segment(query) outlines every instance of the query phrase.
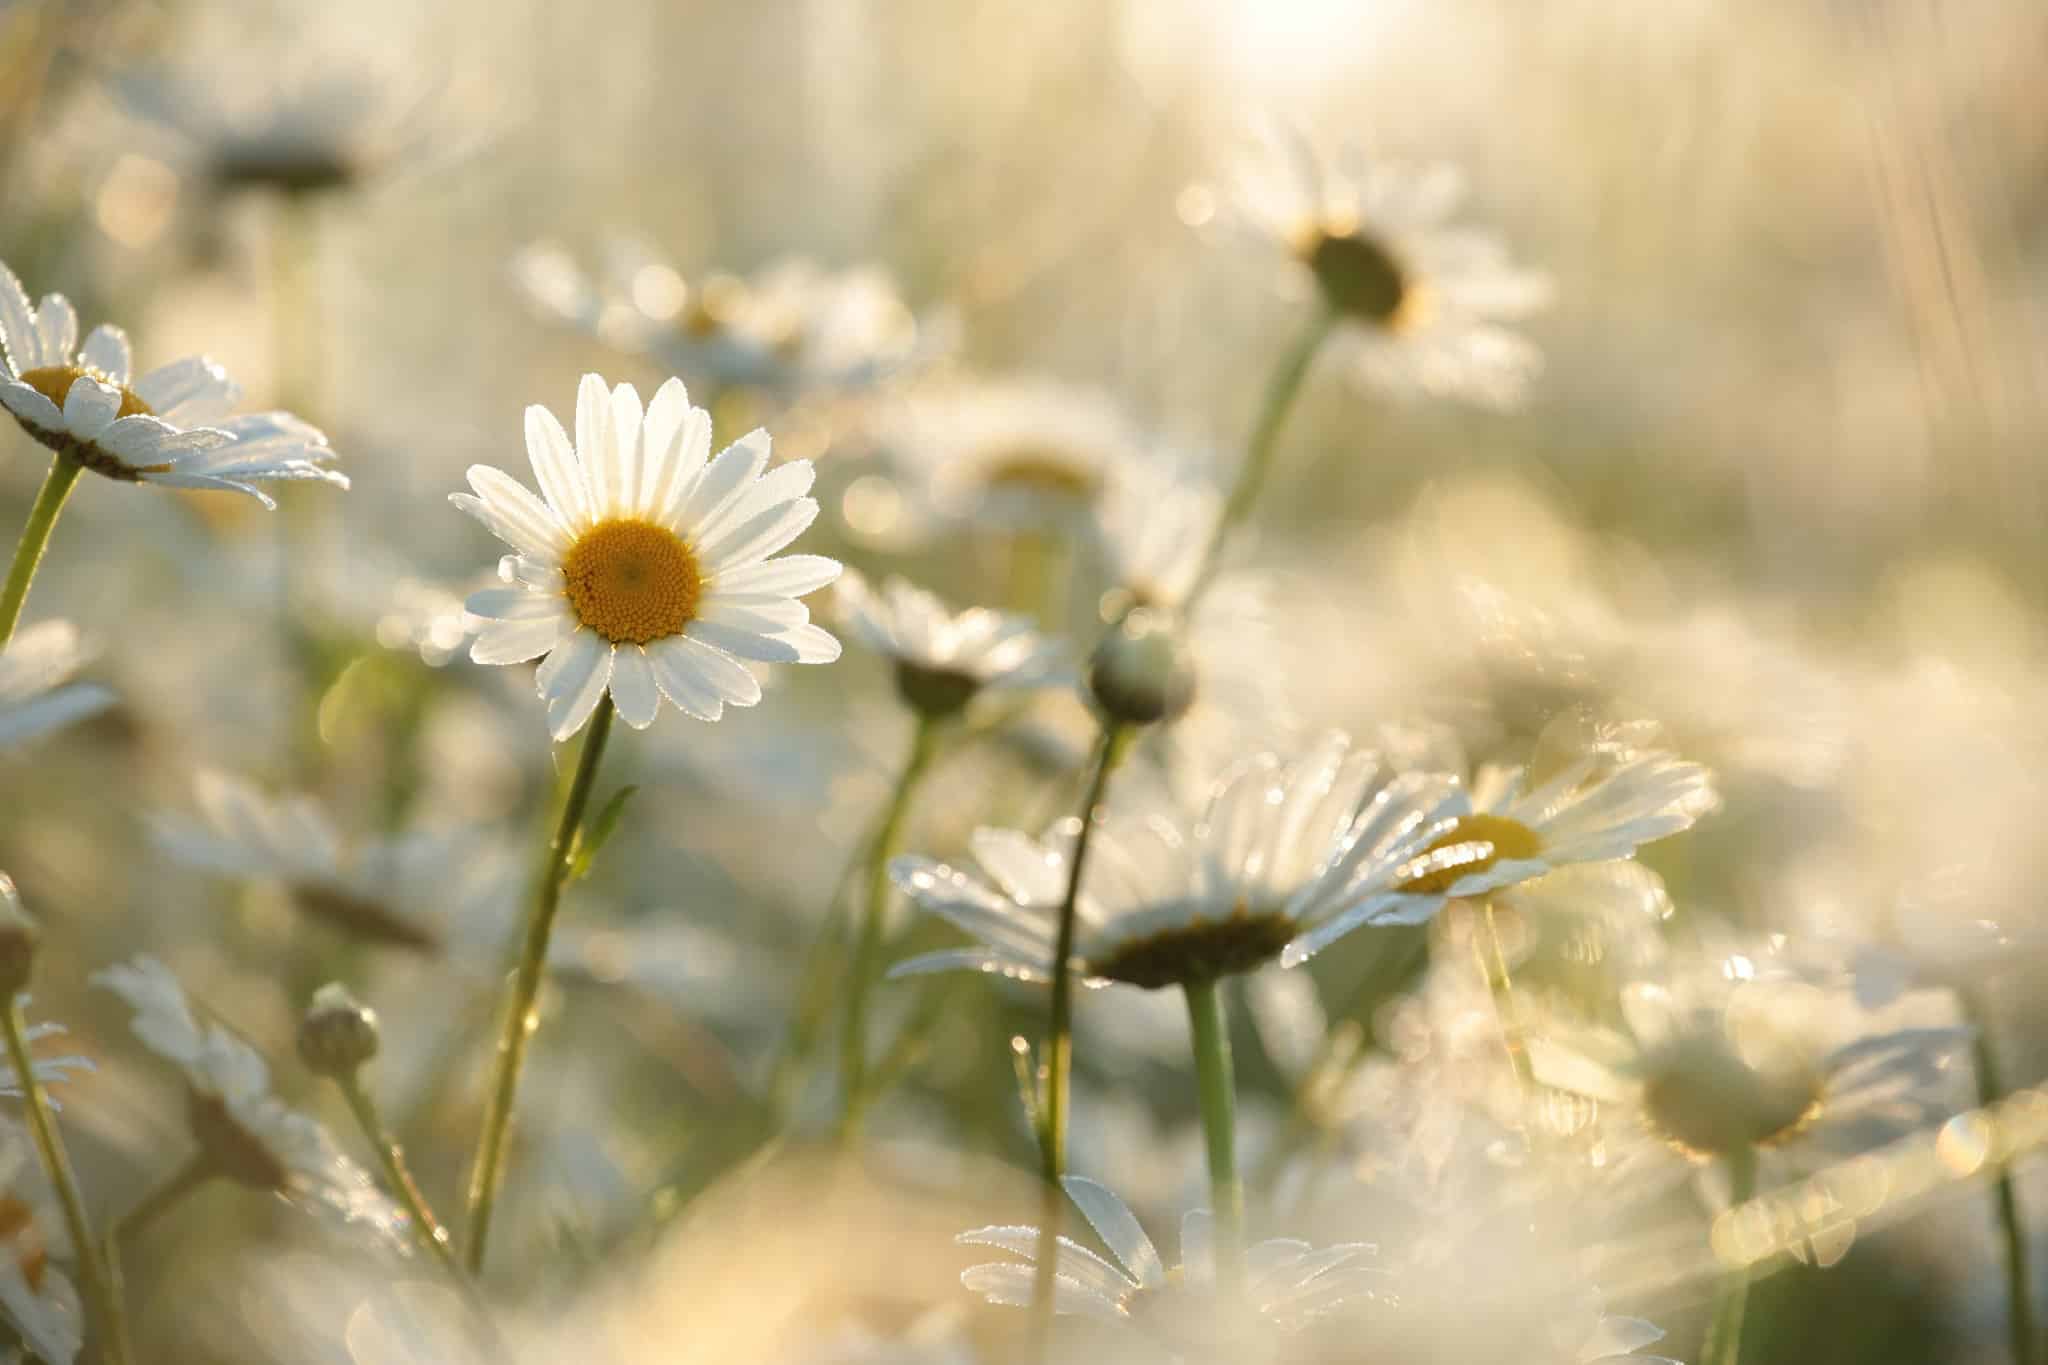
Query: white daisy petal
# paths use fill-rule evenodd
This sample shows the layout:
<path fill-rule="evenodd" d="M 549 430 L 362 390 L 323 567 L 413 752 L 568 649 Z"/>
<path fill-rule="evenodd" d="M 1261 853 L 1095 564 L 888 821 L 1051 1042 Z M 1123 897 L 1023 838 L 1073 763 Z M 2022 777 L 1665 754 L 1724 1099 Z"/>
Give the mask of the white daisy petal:
<path fill-rule="evenodd" d="M 492 620 L 479 631 L 470 649 L 473 662 L 485 665 L 506 665 L 524 662 L 548 654 L 574 626 L 573 619 L 565 613 L 556 616 Z"/>
<path fill-rule="evenodd" d="M 207 423 L 224 416 L 241 395 L 239 387 L 216 362 L 194 355 L 153 370 L 130 386 L 147 405 L 153 415 L 171 424 Z"/>
<path fill-rule="evenodd" d="M 600 376 L 586 373 L 579 385 L 575 415 L 575 452 L 590 518 L 597 521 L 612 513 L 612 505 L 606 494 L 614 482 L 612 470 L 613 456 L 610 394 Z"/>
<path fill-rule="evenodd" d="M 722 696 L 712 685 L 704 669 L 700 665 L 701 655 L 684 647 L 686 641 L 681 637 L 672 637 L 649 646 L 648 654 L 658 688 L 678 709 L 700 720 L 715 722 L 721 718 L 724 703 Z"/>
<path fill-rule="evenodd" d="M 32 305 L 20 281 L 4 263 L 0 261 L 0 358 L 4 358 L 8 375 L 16 376 L 41 366 L 40 335 L 36 328 Z"/>
<path fill-rule="evenodd" d="M 685 627 L 684 636 L 735 657 L 764 663 L 795 663 L 800 661 L 800 652 L 795 644 L 778 636 L 765 636 L 703 620 L 694 620 Z"/>
<path fill-rule="evenodd" d="M 88 335 L 79 354 L 84 364 L 118 387 L 127 385 L 132 375 L 131 347 L 125 332 L 116 325 L 100 325 Z"/>
<path fill-rule="evenodd" d="M 815 499 L 804 497 L 765 510 L 726 531 L 714 542 L 700 547 L 700 553 L 713 575 L 759 561 L 782 550 L 815 521 L 821 509 Z"/>
<path fill-rule="evenodd" d="M 540 405 L 531 405 L 525 412 L 525 433 L 530 463 L 543 497 L 558 519 L 566 525 L 580 530 L 591 521 L 581 475 L 577 467 L 574 449 L 560 423 L 548 409 Z"/>
<path fill-rule="evenodd" d="M 44 297 L 38 308 L 37 321 L 42 361 L 46 365 L 63 365 L 69 363 L 78 341 L 78 320 L 75 308 L 64 295 L 52 293 Z"/>
<path fill-rule="evenodd" d="M 581 730 L 606 692 L 613 666 L 613 646 L 588 629 L 580 629 L 560 645 L 536 674 L 537 687 L 546 704 L 552 735 L 559 743 Z"/>
<path fill-rule="evenodd" d="M 557 564 L 570 547 L 571 537 L 559 516 L 529 490 L 494 466 L 472 465 L 467 472 L 468 481 L 493 517 L 500 523 L 516 530 L 516 536 L 502 537 L 522 552 L 548 563 Z"/>
<path fill-rule="evenodd" d="M 763 696 L 759 681 L 736 659 L 685 634 L 663 643 L 691 657 L 694 673 L 702 679 L 724 700 L 730 704 L 743 707 L 756 705 Z"/>
<path fill-rule="evenodd" d="M 769 440 L 766 433 L 757 430 L 733 444 L 712 460 L 688 496 L 673 523 L 687 535 L 693 537 L 695 528 L 714 516 L 728 501 L 741 495 L 746 487 L 759 477 L 769 458 Z"/>
<path fill-rule="evenodd" d="M 118 415 L 121 399 L 119 391 L 88 376 L 80 376 L 70 385 L 64 406 L 64 426 L 73 436 L 86 441 L 93 441 L 112 424 Z"/>
<path fill-rule="evenodd" d="M 44 431 L 62 431 L 63 418 L 61 410 L 44 394 L 24 384 L 14 381 L 0 381 L 0 402 L 19 419 Z"/>
<path fill-rule="evenodd" d="M 614 652 L 614 664 L 611 682 L 611 696 L 621 719 L 635 729 L 646 729 L 655 720 L 661 698 L 649 658 L 641 646 L 628 643 L 619 645 Z"/>
<path fill-rule="evenodd" d="M 715 586 L 720 592 L 776 594 L 792 597 L 802 597 L 831 584 L 841 576 L 842 566 L 838 561 L 815 555 L 791 555 L 775 559 L 756 562 L 716 575 Z"/>

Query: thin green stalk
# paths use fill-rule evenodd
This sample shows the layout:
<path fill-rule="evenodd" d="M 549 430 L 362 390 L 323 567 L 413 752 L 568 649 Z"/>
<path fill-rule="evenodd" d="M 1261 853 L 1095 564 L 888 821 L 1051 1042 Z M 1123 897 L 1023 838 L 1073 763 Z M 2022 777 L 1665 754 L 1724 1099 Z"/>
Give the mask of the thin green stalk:
<path fill-rule="evenodd" d="M 541 874 L 535 905 L 528 923 L 499 1037 L 491 1095 L 470 1175 L 465 1267 L 472 1277 L 480 1272 L 502 1172 L 503 1153 L 527 1045 L 538 1022 L 533 1013 L 545 964 L 551 930 L 574 855 L 615 710 L 607 701 L 601 701 L 586 733 L 576 769 Z"/>
<path fill-rule="evenodd" d="M 1701 1365 L 1738 1365 L 1752 1274 L 1751 1266 L 1745 1264 L 1727 1270 L 1716 1292 L 1708 1330 L 1701 1352 Z M 1755 1150 L 1745 1147 L 1725 1157 L 1730 1181 L 1731 1207 L 1738 1207 L 1754 1196 L 1758 1162 Z"/>
<path fill-rule="evenodd" d="M 1475 938 L 1474 945 L 1482 975 L 1486 982 L 1495 1010 L 1503 1048 L 1525 1105 L 1534 1092 L 1535 1082 L 1529 1056 L 1526 1032 L 1521 1021 L 1493 902 L 1489 897 L 1483 904 L 1484 944 Z"/>
<path fill-rule="evenodd" d="M 358 1125 L 377 1156 L 388 1184 L 399 1196 L 413 1221 L 420 1240 L 431 1249 L 457 1283 L 468 1283 L 457 1259 L 449 1232 L 434 1213 L 407 1166 L 401 1144 L 383 1122 L 373 1097 L 362 1083 L 359 1075 L 351 1074 L 337 1079 Z"/>
<path fill-rule="evenodd" d="M 59 515 L 73 488 L 84 471 L 82 466 L 60 455 L 54 458 L 18 542 L 4 587 L 0 592 L 0 649 L 4 649 L 11 640 L 20 619 L 30 587 Z"/>
<path fill-rule="evenodd" d="M 909 752 L 868 855 L 866 892 L 844 1005 L 841 1060 L 843 1107 L 839 1138 L 848 1142 L 857 1135 L 868 1099 L 868 997 L 879 967 L 890 886 L 887 866 L 895 852 L 918 785 L 928 769 L 935 750 L 936 726 L 931 717 L 919 714 Z"/>
<path fill-rule="evenodd" d="M 2039 1358 L 2039 1338 L 2033 1310 L 2028 1244 L 2022 1215 L 2012 1181 L 2009 1163 L 2000 1163 L 1993 1186 L 2001 1232 L 2006 1273 L 2010 1343 L 2014 1365 L 2035 1365 Z M 1971 1027 L 1979 1107 L 1987 1109 L 2006 1098 L 2006 1089 L 1994 1044 L 1990 1038 L 1988 1010 L 1974 991 L 1960 991 L 1959 1000 L 1966 1023 Z"/>
<path fill-rule="evenodd" d="M 1081 822 L 1070 860 L 1068 879 L 1059 912 L 1047 1030 L 1041 1057 L 1043 1084 L 1038 1116 L 1043 1188 L 1033 1299 L 1034 1329 L 1038 1357 L 1045 1357 L 1056 1309 L 1057 1244 L 1065 1197 L 1060 1182 L 1065 1170 L 1068 1103 L 1071 1083 L 1073 978 L 1071 968 L 1076 932 L 1076 909 L 1087 853 L 1110 777 L 1131 733 L 1122 723 L 1108 722 L 1099 739 L 1093 770 L 1080 809 Z"/>
<path fill-rule="evenodd" d="M 1192 1032 L 1192 1042 L 1210 1178 L 1218 1284 L 1228 1289 L 1243 1284 L 1244 1191 L 1236 1166 L 1234 1080 L 1227 1023 L 1222 998 L 1215 981 L 1190 982 L 1184 986 Z"/>
<path fill-rule="evenodd" d="M 8 1056 L 24 1095 L 32 1135 L 45 1170 L 57 1194 L 84 1281 L 85 1297 L 94 1315 L 96 1328 L 103 1334 L 106 1357 L 116 1365 L 128 1365 L 124 1308 L 109 1277 L 103 1250 L 86 1215 L 83 1198 L 41 1082 L 35 1072 L 19 996 L 14 997 L 0 1013 L 0 1032 L 4 1032 Z"/>
<path fill-rule="evenodd" d="M 1335 311 L 1320 305 L 1307 325 L 1280 358 L 1265 389 L 1240 470 L 1204 550 L 1197 594 L 1212 576 L 1230 534 L 1249 516 L 1269 474 L 1279 434 L 1322 345 L 1339 320 Z"/>
<path fill-rule="evenodd" d="M 122 1245 L 137 1237 L 165 1213 L 218 1174 L 217 1167 L 202 1153 L 192 1158 L 115 1222 L 110 1235 L 115 1244 Z"/>

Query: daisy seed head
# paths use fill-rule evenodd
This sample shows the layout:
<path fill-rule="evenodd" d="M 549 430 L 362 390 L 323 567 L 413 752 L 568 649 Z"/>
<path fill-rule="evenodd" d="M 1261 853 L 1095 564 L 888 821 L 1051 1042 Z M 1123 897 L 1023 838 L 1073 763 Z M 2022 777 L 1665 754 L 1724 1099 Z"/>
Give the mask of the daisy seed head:
<path fill-rule="evenodd" d="M 1138 607 L 1107 633 L 1090 660 L 1087 678 L 1090 693 L 1113 720 L 1142 726 L 1179 717 L 1193 702 L 1196 686 L 1194 660 L 1171 615 L 1152 609 Z"/>
<path fill-rule="evenodd" d="M 313 1073 L 335 1080 L 346 1080 L 377 1055 L 380 1043 L 377 1014 L 340 983 L 329 983 L 317 989 L 301 1021 L 296 1040 L 301 1059 Z"/>

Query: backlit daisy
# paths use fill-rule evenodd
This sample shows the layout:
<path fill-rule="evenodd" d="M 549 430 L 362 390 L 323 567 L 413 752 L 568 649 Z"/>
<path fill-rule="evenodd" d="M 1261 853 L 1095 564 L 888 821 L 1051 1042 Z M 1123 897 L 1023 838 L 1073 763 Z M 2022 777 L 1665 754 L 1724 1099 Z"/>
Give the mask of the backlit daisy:
<path fill-rule="evenodd" d="M 1113 589 L 1131 605 L 1177 608 L 1185 604 L 1199 583 L 1206 553 L 1223 506 L 1222 494 L 1205 472 L 1183 461 L 1160 456 L 1121 463 L 1112 470 L 1102 498 L 1096 504 L 1097 541 Z"/>
<path fill-rule="evenodd" d="M 556 740 L 578 732 L 608 691 L 622 719 L 638 729 L 651 725 L 664 697 L 689 716 L 716 721 L 726 705 L 751 706 L 762 697 L 760 684 L 741 661 L 826 664 L 839 656 L 839 642 L 811 622 L 799 598 L 836 580 L 841 565 L 814 554 L 769 558 L 799 535 L 817 516 L 811 463 L 797 460 L 769 470 L 769 438 L 757 430 L 708 461 L 712 422 L 707 412 L 691 407 L 681 380 L 665 382 L 646 409 L 629 383 L 609 391 L 593 373 L 579 387 L 574 443 L 546 407 L 526 409 L 527 446 L 541 497 L 493 466 L 475 465 L 467 473 L 473 493 L 450 497 L 515 549 L 499 566 L 507 586 L 477 592 L 466 606 L 486 623 L 471 651 L 477 663 L 511 664 L 545 656 L 536 678 Z"/>
<path fill-rule="evenodd" d="M 400 1254 L 410 1254 L 413 1242 L 405 1213 L 378 1189 L 365 1172 L 343 1155 L 325 1129 L 311 1118 L 289 1108 L 270 1093 L 268 1066 L 257 1052 L 223 1026 L 198 1022 L 178 981 L 162 963 L 145 955 L 93 973 L 92 982 L 118 995 L 134 1009 L 133 1031 L 149 1048 L 181 1067 L 187 1084 L 187 1121 L 212 1174 L 366 1226 Z"/>
<path fill-rule="evenodd" d="M 899 690 L 909 704 L 922 713 L 939 715 L 955 713 L 983 689 L 1012 690 L 1044 685 L 1056 677 L 1061 663 L 1058 645 L 1038 635 L 1029 619 L 976 606 L 955 614 L 940 598 L 901 579 L 889 578 L 876 593 L 859 573 L 847 571 L 836 586 L 836 603 L 841 621 L 858 640 L 895 664 Z"/>
<path fill-rule="evenodd" d="M 1535 345 L 1508 325 L 1545 307 L 1552 292 L 1546 275 L 1513 264 L 1504 245 L 1490 233 L 1450 221 L 1464 194 L 1461 175 L 1447 165 L 1418 170 L 1368 163 L 1351 151 L 1326 160 L 1295 135 L 1275 134 L 1237 177 L 1232 198 L 1236 224 L 1261 242 L 1284 252 L 1339 322 L 1339 335 L 1359 378 L 1376 390 L 1452 397 L 1500 409 L 1518 404 L 1542 363 Z"/>
<path fill-rule="evenodd" d="M 21 630 L 0 654 L 0 752 L 105 709 L 115 701 L 112 692 L 97 684 L 67 682 L 91 655 L 82 647 L 77 627 L 66 621 L 45 621 Z"/>
<path fill-rule="evenodd" d="M 28 1136 L 9 1121 L 0 1120 L 0 1311 L 39 1358 L 51 1365 L 71 1365 L 82 1345 L 83 1319 L 80 1295 L 68 1276 L 53 1263 L 53 1259 L 69 1259 L 74 1253 L 63 1215 L 36 1172 Z"/>
<path fill-rule="evenodd" d="M 1458 793 L 1450 778 L 1416 773 L 1392 774 L 1377 753 L 1354 750 L 1345 736 L 1332 734 L 1292 763 L 1264 754 L 1215 783 L 1201 818 L 1186 831 L 1163 803 L 1145 801 L 1107 815 L 1095 833 L 1077 907 L 1074 971 L 1096 984 L 1116 980 L 1148 988 L 1207 982 L 1282 958 L 1293 964 L 1359 926 L 1424 921 L 1443 903 L 1395 889 L 1408 862 L 1445 830 Z M 1033 980 L 1049 979 L 1074 825 L 1068 822 L 1046 841 L 1008 830 L 982 829 L 972 839 L 975 858 L 994 883 L 925 858 L 901 858 L 891 866 L 895 881 L 920 905 L 980 939 L 983 946 L 929 954 L 898 965 L 896 974 L 969 968 Z"/>
<path fill-rule="evenodd" d="M 274 508 L 274 503 L 254 481 L 317 480 L 347 488 L 347 477 L 321 466 L 334 455 L 322 432 L 282 411 L 228 416 L 241 391 L 220 367 L 202 357 L 187 357 L 133 379 L 129 341 L 120 328 L 102 324 L 79 343 L 77 313 L 66 297 L 51 293 L 33 308 L 20 281 L 0 263 L 0 401 L 32 437 L 62 458 L 113 480 L 243 492 Z"/>
<path fill-rule="evenodd" d="M 1109 1189 L 1088 1179 L 1069 1176 L 1061 1184 L 1114 1258 L 1114 1264 L 1065 1236 L 1058 1238 L 1055 1302 L 1058 1313 L 1081 1314 L 1130 1326 L 1176 1357 L 1270 1360 L 1275 1336 L 1295 1331 L 1330 1313 L 1370 1297 L 1386 1277 L 1367 1262 L 1374 1249 L 1348 1242 L 1319 1249 L 1304 1241 L 1281 1238 L 1256 1243 L 1245 1250 L 1246 1281 L 1240 1298 L 1231 1298 L 1217 1281 L 1212 1219 L 1207 1210 L 1192 1210 L 1181 1220 L 1181 1263 L 1169 1268 L 1131 1210 Z M 1039 1228 L 1028 1225 L 986 1227 L 958 1235 L 959 1243 L 1003 1250 L 1023 1259 L 975 1266 L 962 1273 L 962 1284 L 996 1305 L 1028 1306 L 1033 1300 L 1034 1267 L 1039 1253 Z"/>

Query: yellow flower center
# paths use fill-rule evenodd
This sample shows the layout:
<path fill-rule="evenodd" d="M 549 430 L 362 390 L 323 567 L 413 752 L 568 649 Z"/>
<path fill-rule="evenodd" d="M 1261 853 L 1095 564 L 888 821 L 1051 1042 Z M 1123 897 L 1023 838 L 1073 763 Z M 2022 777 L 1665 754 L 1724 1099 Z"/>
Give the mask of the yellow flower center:
<path fill-rule="evenodd" d="M 598 523 L 579 537 L 562 561 L 567 597 L 580 622 L 613 643 L 644 644 L 678 634 L 693 618 L 702 593 L 702 572 L 692 549 L 670 530 L 642 520 L 618 519 Z"/>
<path fill-rule="evenodd" d="M 1489 847 L 1486 853 L 1469 861 L 1417 875 L 1402 882 L 1397 889 L 1417 893 L 1440 893 L 1465 876 L 1487 870 L 1503 858 L 1517 860 L 1536 857 L 1542 852 L 1542 841 L 1535 831 L 1517 821 L 1501 816 L 1480 812 L 1460 817 L 1452 830 L 1440 837 L 1418 856 L 1418 860 L 1447 848 L 1462 844 L 1483 843 Z"/>
<path fill-rule="evenodd" d="M 1075 499 L 1087 499 L 1097 491 L 1099 481 L 1093 472 L 1080 462 L 1052 449 L 1022 447 L 1002 452 L 985 464 L 981 480 L 987 488 L 1046 494 Z"/>
<path fill-rule="evenodd" d="M 20 381 L 48 398 L 61 410 L 74 383 L 84 377 L 111 384 L 105 377 L 78 366 L 52 366 L 30 370 L 18 376 Z M 114 386 L 119 388 L 121 400 L 117 416 L 154 415 L 151 408 L 138 395 L 124 386 Z"/>
<path fill-rule="evenodd" d="M 1429 318 L 1428 290 L 1408 270 L 1385 243 L 1359 230 L 1336 231 L 1332 225 L 1309 233 L 1300 251 L 1330 307 L 1348 317 L 1391 332 L 1411 331 Z"/>

